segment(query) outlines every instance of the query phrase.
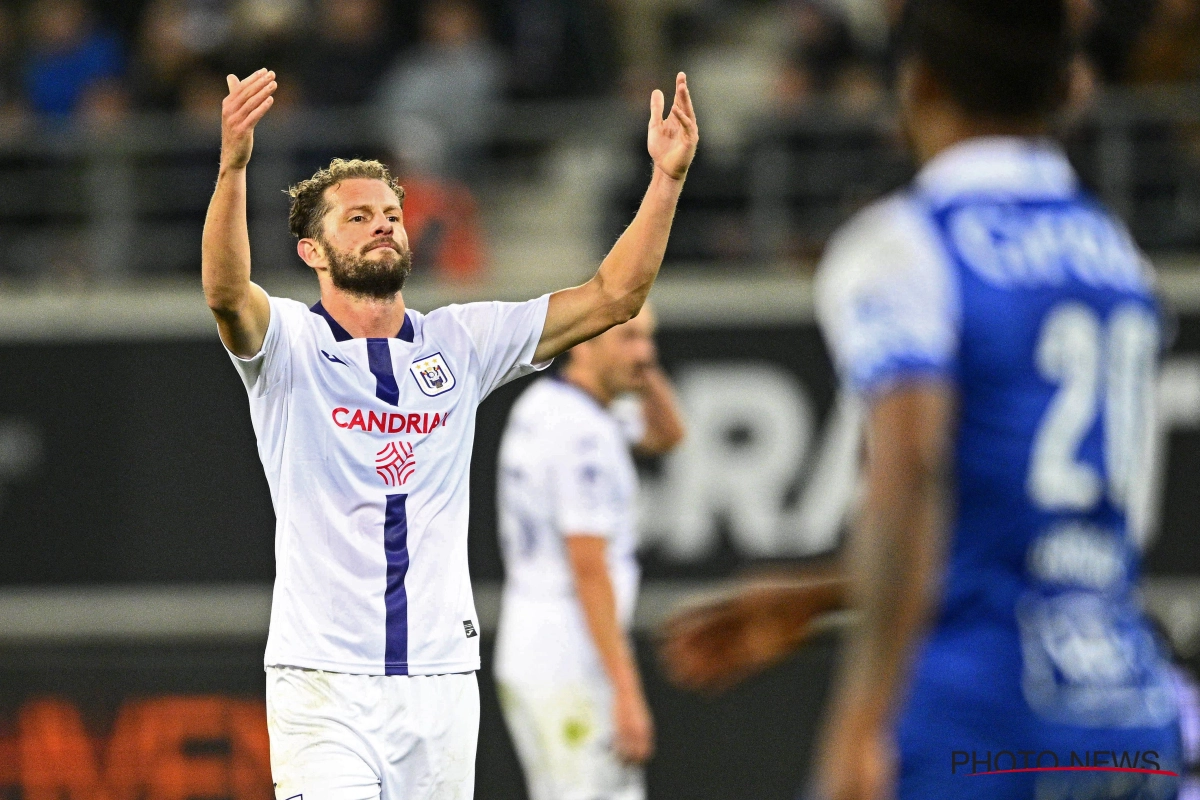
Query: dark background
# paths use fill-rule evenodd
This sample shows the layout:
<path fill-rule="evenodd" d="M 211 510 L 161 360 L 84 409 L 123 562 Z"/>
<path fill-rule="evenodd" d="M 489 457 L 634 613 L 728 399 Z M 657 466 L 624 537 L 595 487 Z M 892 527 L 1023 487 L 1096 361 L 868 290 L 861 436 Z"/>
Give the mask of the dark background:
<path fill-rule="evenodd" d="M 203 341 L 0 345 L 0 420 L 16 418 L 31 424 L 43 437 L 40 466 L 8 485 L 0 505 L 0 585 L 208 582 L 268 582 L 273 580 L 273 509 L 255 446 L 244 389 L 215 336 Z M 811 323 L 772 326 L 664 328 L 659 336 L 662 359 L 668 371 L 699 362 L 738 361 L 748 353 L 794 372 L 824 416 L 832 403 L 835 381 L 818 333 Z M 1200 549 L 1194 546 L 1200 497 L 1200 430 L 1176 431 L 1171 438 L 1161 534 L 1147 555 L 1148 573 L 1200 576 Z M 473 463 L 470 544 L 472 576 L 477 580 L 499 580 L 503 574 L 495 532 L 494 468 L 499 439 L 510 407 L 530 378 L 503 387 L 480 406 Z M 645 578 L 728 576 L 750 563 L 733 548 L 727 546 L 698 562 L 669 561 L 652 550 L 645 554 Z M 1200 354 L 1200 314 L 1181 317 L 1172 355 Z"/>
<path fill-rule="evenodd" d="M 715 699 L 679 692 L 664 681 L 647 639 L 638 641 L 638 656 L 657 730 L 658 751 L 648 770 L 648 794 L 653 797 L 705 800 L 792 800 L 807 771 L 809 752 L 836 647 L 832 639 L 822 639 L 787 662 Z M 262 642 L 242 645 L 41 647 L 0 648 L 0 720 L 11 720 L 23 698 L 50 694 L 72 700 L 82 713 L 91 733 L 104 738 L 121 701 L 162 694 L 226 694 L 261 698 L 263 693 Z M 481 710 L 476 797 L 480 800 L 518 800 L 525 797 L 523 780 L 501 716 L 491 672 L 491 651 L 495 638 L 483 633 L 483 668 L 479 674 Z M 20 798 L 15 787 L 7 787 L 0 778 L 0 798 Z"/>
<path fill-rule="evenodd" d="M 271 582 L 273 575 L 273 510 L 257 454 L 243 387 L 216 338 L 193 341 L 0 345 L 0 422 L 20 418 L 43 437 L 40 465 L 7 485 L 0 508 L 0 587 L 24 585 Z M 659 751 L 649 770 L 650 796 L 726 800 L 741 798 L 791 800 L 802 781 L 837 645 L 829 635 L 792 659 L 717 699 L 680 693 L 665 682 L 656 660 L 652 638 L 640 632 L 636 644 L 658 730 Z M 68 699 L 80 710 L 97 742 L 104 741 L 120 703 L 145 696 L 216 693 L 263 697 L 262 641 L 199 644 L 0 645 L 0 746 L 11 736 L 18 709 L 31 698 L 50 694 Z M 663 362 L 670 371 L 703 362 L 739 361 L 748 353 L 796 373 L 824 417 L 836 389 L 830 363 L 813 324 L 663 327 L 659 339 Z M 1162 532 L 1146 559 L 1151 574 L 1200 576 L 1200 549 L 1195 547 L 1196 509 L 1200 508 L 1200 433 L 1190 429 L 1172 436 Z M 476 580 L 497 580 L 503 576 L 495 534 L 493 471 L 499 439 L 510 405 L 528 383 L 525 379 L 500 389 L 480 409 L 472 475 L 471 562 Z M 485 630 L 478 782 L 480 799 L 524 797 L 521 778 L 500 713 L 491 676 L 492 635 Z M 673 561 L 652 550 L 646 554 L 646 578 L 705 578 L 736 573 L 756 565 L 728 542 L 699 562 Z M 1171 357 L 1200 355 L 1200 314 L 1182 316 Z M 5 787 L 0 763 L 0 799 L 22 800 L 16 785 Z"/>

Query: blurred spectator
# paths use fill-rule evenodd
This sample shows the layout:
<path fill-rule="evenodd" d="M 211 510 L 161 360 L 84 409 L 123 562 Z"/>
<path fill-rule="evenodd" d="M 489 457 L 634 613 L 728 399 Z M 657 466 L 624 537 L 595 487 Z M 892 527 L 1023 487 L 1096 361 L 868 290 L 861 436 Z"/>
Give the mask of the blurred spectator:
<path fill-rule="evenodd" d="M 92 83 L 81 98 L 77 111 L 79 117 L 94 128 L 108 128 L 122 121 L 129 109 L 129 96 L 126 87 L 119 81 L 114 78 L 106 78 Z"/>
<path fill-rule="evenodd" d="M 179 88 L 182 77 L 197 61 L 198 52 L 191 46 L 188 9 L 182 0 L 152 0 L 144 14 L 139 32 L 135 56 L 131 72 L 131 81 L 135 104 L 140 108 L 154 110 L 175 110 L 179 104 Z"/>
<path fill-rule="evenodd" d="M 379 0 L 320 0 L 313 32 L 300 48 L 296 60 L 296 73 L 304 101 L 313 106 L 331 106 L 360 105 L 367 101 L 395 53 L 391 43 L 383 6 Z"/>
<path fill-rule="evenodd" d="M 485 37 L 484 21 L 479 7 L 470 0 L 433 0 L 422 13 L 422 41 L 412 54 L 402 56 L 387 75 L 380 89 L 379 108 L 382 123 L 396 150 L 419 162 L 422 172 L 457 175 L 466 175 L 492 131 L 500 87 L 500 59 Z"/>
<path fill-rule="evenodd" d="M 295 82 L 286 80 L 289 75 L 295 74 L 295 67 L 305 48 L 302 40 L 308 18 L 305 0 L 232 0 L 230 8 L 231 31 L 229 44 L 222 53 L 225 71 L 244 77 L 264 66 L 275 70 L 280 77 L 280 92 L 283 96 L 277 95 L 276 105 L 289 102 L 287 94 L 295 88 Z M 352 4 L 355 0 L 340 0 L 339 4 Z"/>
<path fill-rule="evenodd" d="M 895 0 L 890 2 L 878 0 L 826 0 L 838 8 L 840 14 L 846 21 L 858 45 L 869 50 L 881 53 L 887 48 L 892 16 L 896 9 Z M 1082 0 L 1087 3 L 1092 0 Z"/>
<path fill-rule="evenodd" d="M 876 54 L 869 53 L 855 39 L 848 21 L 838 9 L 819 0 L 800 0 L 786 5 L 792 42 L 776 87 L 777 99 L 785 106 L 800 107 L 819 97 L 831 97 L 851 111 L 864 111 L 877 107 L 883 100 L 885 92 Z"/>
<path fill-rule="evenodd" d="M 832 95 L 843 110 L 850 114 L 864 114 L 877 110 L 885 103 L 887 96 L 887 89 L 881 76 L 881 70 L 875 63 L 860 59 L 848 63 L 838 72 L 832 90 Z"/>
<path fill-rule="evenodd" d="M 31 109 L 42 114 L 64 116 L 95 105 L 107 110 L 112 108 L 121 91 L 119 84 L 123 65 L 122 47 L 116 35 L 95 26 L 81 0 L 36 0 L 29 9 L 28 24 L 30 42 L 22 69 L 25 92 Z"/>
<path fill-rule="evenodd" d="M 412 249 L 415 269 L 418 275 L 461 283 L 479 280 L 485 265 L 484 239 L 478 215 L 477 205 L 469 189 L 463 184 L 429 175 L 409 173 L 401 177 L 406 193 L 404 205 L 404 221 Z"/>
<path fill-rule="evenodd" d="M 180 0 L 185 16 L 184 24 L 187 47 L 195 52 L 208 56 L 216 53 L 228 45 L 232 35 L 233 21 L 229 7 L 232 0 Z"/>
<path fill-rule="evenodd" d="M 511 0 L 506 9 L 503 40 L 510 53 L 509 88 L 511 95 L 520 98 L 544 98 L 593 96 L 604 93 L 615 86 L 618 75 L 611 21 L 604 6 L 592 0 Z"/>
<path fill-rule="evenodd" d="M 180 82 L 178 94 L 178 108 L 188 121 L 196 125 L 216 130 L 219 125 L 221 105 L 228 91 L 225 77 L 215 70 L 202 66 L 197 66 L 185 74 Z"/>
<path fill-rule="evenodd" d="M 1194 83 L 1200 79 L 1200 0 L 1159 0 L 1154 15 L 1134 47 L 1129 60 L 1129 81 L 1142 84 Z"/>

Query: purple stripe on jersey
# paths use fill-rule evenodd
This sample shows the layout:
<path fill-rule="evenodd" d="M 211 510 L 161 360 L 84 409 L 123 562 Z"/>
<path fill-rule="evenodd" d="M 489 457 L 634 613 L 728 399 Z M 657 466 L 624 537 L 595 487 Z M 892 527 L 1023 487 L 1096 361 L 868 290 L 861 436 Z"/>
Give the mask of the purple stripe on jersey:
<path fill-rule="evenodd" d="M 410 343 L 414 342 L 415 334 L 414 327 L 406 312 L 401 329 L 397 335 L 397 338 Z"/>
<path fill-rule="evenodd" d="M 407 544 L 408 525 L 406 511 L 407 494 L 387 496 L 384 530 L 384 544 L 387 566 L 385 600 L 386 613 L 385 632 L 385 654 L 384 663 L 386 675 L 408 675 L 408 603 L 405 581 L 410 562 Z"/>
<path fill-rule="evenodd" d="M 329 313 L 323 306 L 319 300 L 315 305 L 310 308 L 310 311 L 324 317 L 327 322 L 336 341 L 340 342 L 349 340 L 353 338 Z"/>
<path fill-rule="evenodd" d="M 376 379 L 376 397 L 394 406 L 398 404 L 399 391 L 394 372 L 388 339 L 378 338 L 368 338 L 366 342 L 370 369 Z"/>

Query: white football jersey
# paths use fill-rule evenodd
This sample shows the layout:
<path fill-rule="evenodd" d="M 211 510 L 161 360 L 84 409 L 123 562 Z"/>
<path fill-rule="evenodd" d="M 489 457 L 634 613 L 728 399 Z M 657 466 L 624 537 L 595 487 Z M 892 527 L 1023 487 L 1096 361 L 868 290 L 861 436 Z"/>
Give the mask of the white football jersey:
<path fill-rule="evenodd" d="M 498 494 L 499 525 L 506 576 L 496 654 L 496 673 L 501 679 L 517 682 L 549 678 L 557 680 L 597 676 L 601 668 L 576 592 L 563 538 L 570 533 L 607 537 L 606 555 L 617 603 L 618 617 L 627 629 L 632 620 L 640 573 L 636 557 L 637 475 L 629 447 L 645 433 L 639 406 L 616 403 L 606 409 L 581 389 L 556 377 L 535 382 L 515 404 L 501 445 Z"/>
<path fill-rule="evenodd" d="M 373 675 L 432 675 L 479 669 L 478 623 L 469 579 L 467 541 L 470 469 L 477 404 L 499 385 L 542 366 L 531 363 L 546 317 L 548 296 L 523 303 L 477 303 L 444 307 L 426 315 L 408 309 L 403 327 L 394 338 L 353 338 L 318 304 L 311 309 L 293 300 L 270 298 L 271 321 L 261 351 L 251 359 L 233 358 L 248 391 L 253 423 L 276 514 L 276 577 L 265 663 Z"/>

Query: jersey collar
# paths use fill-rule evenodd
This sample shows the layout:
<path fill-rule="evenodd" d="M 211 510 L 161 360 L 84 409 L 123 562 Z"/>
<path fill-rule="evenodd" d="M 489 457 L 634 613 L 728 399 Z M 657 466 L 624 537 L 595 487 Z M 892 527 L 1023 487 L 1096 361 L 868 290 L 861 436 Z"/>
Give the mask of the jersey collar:
<path fill-rule="evenodd" d="M 324 317 L 330 328 L 336 341 L 340 342 L 350 340 L 354 338 L 345 330 L 343 326 L 334 319 L 324 307 L 322 303 L 319 301 L 309 309 L 314 313 Z M 406 311 L 402 326 L 399 332 L 393 337 L 410 343 L 414 341 L 414 327 Z"/>
<path fill-rule="evenodd" d="M 1061 199 L 1073 196 L 1079 190 L 1075 173 L 1061 148 L 1052 139 L 998 136 L 971 139 L 948 148 L 926 164 L 917 177 L 917 185 L 928 194 L 936 198 L 950 198 L 967 194 L 999 194 L 1028 199 Z"/>

